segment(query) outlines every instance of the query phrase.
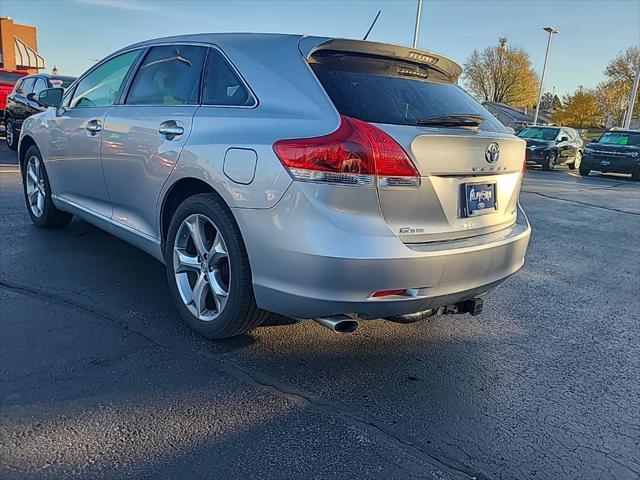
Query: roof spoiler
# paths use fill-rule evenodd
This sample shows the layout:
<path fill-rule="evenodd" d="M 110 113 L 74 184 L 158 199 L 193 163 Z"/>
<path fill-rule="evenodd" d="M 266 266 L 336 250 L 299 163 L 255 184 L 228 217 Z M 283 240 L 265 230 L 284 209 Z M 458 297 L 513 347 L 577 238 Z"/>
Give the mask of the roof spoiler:
<path fill-rule="evenodd" d="M 437 70 L 446 76 L 453 83 L 457 83 L 458 79 L 462 72 L 461 66 L 449 58 L 434 52 L 390 44 L 361 40 L 324 38 L 318 37 L 304 37 L 300 39 L 299 46 L 301 53 L 308 59 L 315 53 L 322 50 L 331 50 L 382 56 L 400 59 L 422 64 Z"/>

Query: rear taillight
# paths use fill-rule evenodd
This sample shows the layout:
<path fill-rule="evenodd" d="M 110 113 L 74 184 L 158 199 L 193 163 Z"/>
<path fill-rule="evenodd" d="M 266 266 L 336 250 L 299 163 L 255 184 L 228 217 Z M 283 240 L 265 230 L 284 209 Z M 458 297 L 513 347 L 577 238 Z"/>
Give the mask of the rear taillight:
<path fill-rule="evenodd" d="M 381 186 L 418 186 L 420 182 L 419 174 L 410 159 L 400 145 L 384 131 L 369 123 L 342 115 L 340 125 L 337 130 L 327 135 L 309 138 L 280 140 L 274 143 L 274 151 L 295 180 L 325 182 L 358 185 L 372 185 L 377 184 Z"/>

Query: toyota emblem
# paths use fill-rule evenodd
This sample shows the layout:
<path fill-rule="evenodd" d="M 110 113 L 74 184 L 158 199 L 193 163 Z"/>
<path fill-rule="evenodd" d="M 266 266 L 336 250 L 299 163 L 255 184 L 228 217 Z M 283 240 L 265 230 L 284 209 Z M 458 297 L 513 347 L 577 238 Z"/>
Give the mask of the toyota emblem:
<path fill-rule="evenodd" d="M 488 163 L 492 164 L 496 162 L 499 158 L 500 154 L 500 149 L 498 144 L 494 142 L 487 146 L 485 153 L 485 158 Z"/>

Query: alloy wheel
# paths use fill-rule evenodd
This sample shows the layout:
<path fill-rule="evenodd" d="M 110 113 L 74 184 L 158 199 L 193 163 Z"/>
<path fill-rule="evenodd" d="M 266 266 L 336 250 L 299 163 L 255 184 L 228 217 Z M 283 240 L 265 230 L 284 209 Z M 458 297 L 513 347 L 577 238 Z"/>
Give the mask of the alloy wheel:
<path fill-rule="evenodd" d="M 192 214 L 183 221 L 178 230 L 173 249 L 173 265 L 176 284 L 182 300 L 189 311 L 201 321 L 213 321 L 222 313 L 228 300 L 230 284 L 230 266 L 228 249 L 221 233 L 214 223 L 203 214 Z"/>
<path fill-rule="evenodd" d="M 12 122 L 11 120 L 7 120 L 5 127 L 5 129 L 6 141 L 8 145 L 12 146 L 14 141 L 14 134 Z"/>
<path fill-rule="evenodd" d="M 28 159 L 25 177 L 27 196 L 30 209 L 35 217 L 41 217 L 44 212 L 45 199 L 46 195 L 44 173 L 44 169 L 41 161 L 37 156 L 33 155 Z"/>
<path fill-rule="evenodd" d="M 574 168 L 579 169 L 582 159 L 582 153 L 580 152 L 579 151 L 576 155 L 576 157 L 574 163 Z"/>

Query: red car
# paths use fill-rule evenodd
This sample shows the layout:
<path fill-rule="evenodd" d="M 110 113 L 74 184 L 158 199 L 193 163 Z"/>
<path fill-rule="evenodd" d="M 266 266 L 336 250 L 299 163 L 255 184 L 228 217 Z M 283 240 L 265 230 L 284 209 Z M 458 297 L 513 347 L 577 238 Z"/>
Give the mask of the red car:
<path fill-rule="evenodd" d="M 4 112 L 6 105 L 6 99 L 13 89 L 15 84 L 19 78 L 28 75 L 28 72 L 24 71 L 8 69 L 0 69 L 0 118 L 4 118 Z"/>

